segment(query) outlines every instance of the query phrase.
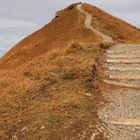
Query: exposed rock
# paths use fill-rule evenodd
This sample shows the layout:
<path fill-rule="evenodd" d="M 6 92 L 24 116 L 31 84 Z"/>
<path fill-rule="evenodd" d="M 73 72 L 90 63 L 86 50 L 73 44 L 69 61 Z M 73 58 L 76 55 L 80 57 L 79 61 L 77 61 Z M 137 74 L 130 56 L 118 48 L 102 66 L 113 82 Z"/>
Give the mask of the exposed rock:
<path fill-rule="evenodd" d="M 55 14 L 55 18 L 61 17 L 60 16 L 62 13 L 62 9 L 61 11 L 57 11 Z"/>
<path fill-rule="evenodd" d="M 93 133 L 91 136 L 90 140 L 95 140 L 95 136 L 97 136 Z"/>
<path fill-rule="evenodd" d="M 44 130 L 46 128 L 45 125 L 42 125 L 40 128 L 40 130 Z"/>
<path fill-rule="evenodd" d="M 29 131 L 28 127 L 23 127 L 21 130 L 21 132 L 28 132 Z"/>
<path fill-rule="evenodd" d="M 10 139 L 13 140 L 17 140 L 18 139 L 16 135 L 15 135 Z"/>
<path fill-rule="evenodd" d="M 36 128 L 33 128 L 32 132 L 35 133 L 38 129 L 38 127 L 34 127 Z"/>
<path fill-rule="evenodd" d="M 89 93 L 84 93 L 85 96 L 91 97 L 93 95 Z"/>

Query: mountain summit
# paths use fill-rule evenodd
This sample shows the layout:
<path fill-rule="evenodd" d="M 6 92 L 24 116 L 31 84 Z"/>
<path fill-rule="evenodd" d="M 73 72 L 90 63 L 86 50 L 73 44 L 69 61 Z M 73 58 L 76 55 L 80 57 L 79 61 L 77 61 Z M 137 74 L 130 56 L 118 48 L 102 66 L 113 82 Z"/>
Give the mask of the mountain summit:
<path fill-rule="evenodd" d="M 97 34 L 96 34 L 89 29 L 86 28 L 84 24 L 85 16 L 84 14 L 77 10 L 77 4 L 74 4 L 56 13 L 56 17 L 48 24 L 46 25 L 38 31 L 29 36 L 19 43 L 4 56 L 0 61 L 0 67 L 14 67 L 30 61 L 39 56 L 43 55 L 48 54 L 50 50 L 61 48 L 64 48 L 68 43 L 78 41 L 82 43 L 99 43 L 103 41 L 102 37 Z M 91 14 L 92 16 L 92 23 L 93 28 L 107 35 L 112 37 L 116 42 L 128 43 L 135 42 L 135 43 L 140 42 L 140 30 L 135 27 L 107 13 L 96 7 L 92 6 L 88 4 L 83 4 L 82 6 L 84 10 Z"/>
<path fill-rule="evenodd" d="M 98 8 L 85 3 L 73 4 L 63 10 L 56 12 L 55 18 L 48 24 L 38 31 L 32 34 L 19 43 L 0 59 L 0 140 L 87 140 L 119 140 L 130 139 L 132 140 L 140 138 L 140 134 L 138 130 L 129 126 L 140 125 L 140 120 L 134 118 L 139 118 L 139 106 L 140 71 L 140 44 L 140 30 L 137 28 L 105 12 Z M 121 127 L 118 125 L 125 125 L 125 127 Z"/>

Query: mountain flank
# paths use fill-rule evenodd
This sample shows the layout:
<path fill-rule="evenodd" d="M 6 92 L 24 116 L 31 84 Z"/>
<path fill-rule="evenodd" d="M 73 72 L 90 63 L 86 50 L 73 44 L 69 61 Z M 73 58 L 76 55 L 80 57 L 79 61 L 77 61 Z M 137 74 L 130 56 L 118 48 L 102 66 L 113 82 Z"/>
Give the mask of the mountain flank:
<path fill-rule="evenodd" d="M 5 67 L 14 67 L 30 61 L 38 56 L 42 55 L 46 53 L 46 55 L 48 54 L 50 50 L 52 50 L 56 48 L 63 48 L 72 41 L 79 41 L 83 43 L 101 43 L 103 39 L 99 36 L 98 36 L 93 32 L 85 27 L 83 23 L 84 21 L 84 15 L 77 11 L 76 6 L 76 4 L 74 4 L 65 9 L 58 13 L 62 13 L 58 17 L 54 18 L 51 22 L 38 31 L 29 36 L 19 43 L 2 58 L 1 57 L 0 66 Z M 93 28 L 94 28 L 103 33 L 107 35 L 112 37 L 116 42 L 127 43 L 139 43 L 140 33 L 139 29 L 115 17 L 114 17 L 98 8 L 90 5 L 88 4 L 83 4 L 83 9 L 88 12 L 93 16 L 92 22 Z"/>
<path fill-rule="evenodd" d="M 136 44 L 140 43 L 140 30 L 137 28 L 105 12 L 98 8 L 85 3 L 70 4 L 70 6 L 56 13 L 55 17 L 52 21 L 36 32 L 32 34 L 19 43 L 14 47 L 4 56 L 0 60 L 0 135 L 0 139 L 5 140 L 14 140 L 18 139 L 23 140 L 47 140 L 45 139 L 52 140 L 84 140 L 88 139 L 93 140 L 105 140 L 109 138 L 112 139 L 115 129 L 112 133 L 112 127 L 107 125 L 115 121 L 110 119 L 110 115 L 115 114 L 106 104 L 110 101 L 104 97 L 108 93 L 112 93 L 115 97 L 111 89 L 119 87 L 104 82 L 104 78 L 109 78 L 105 70 L 104 65 L 106 61 L 106 49 L 109 51 L 111 47 L 119 48 L 118 44 L 122 44 L 120 46 L 132 44 L 132 48 Z M 123 139 L 126 134 L 121 133 L 120 140 Z M 107 112 L 109 112 L 109 119 L 105 118 Z M 126 49 L 122 49 L 124 55 Z M 119 114 L 123 114 L 123 109 L 122 112 L 120 110 Z M 117 101 L 116 105 L 115 107 L 119 106 Z"/>

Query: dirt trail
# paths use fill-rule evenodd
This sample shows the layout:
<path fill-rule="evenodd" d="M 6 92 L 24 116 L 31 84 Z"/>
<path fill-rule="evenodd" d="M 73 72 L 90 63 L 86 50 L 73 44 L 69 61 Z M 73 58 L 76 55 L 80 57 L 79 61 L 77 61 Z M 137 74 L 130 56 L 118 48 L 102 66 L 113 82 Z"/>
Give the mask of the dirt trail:
<path fill-rule="evenodd" d="M 104 40 L 104 42 L 113 43 L 115 42 L 113 41 L 112 37 L 106 35 L 100 32 L 92 27 L 92 20 L 93 18 L 91 14 L 87 12 L 83 9 L 82 8 L 82 4 L 78 4 L 77 6 L 77 10 L 84 14 L 86 16 L 85 23 L 84 23 L 87 28 L 93 31 L 93 32 L 99 36 L 101 36 Z"/>
<path fill-rule="evenodd" d="M 108 130 L 108 133 L 104 132 L 106 130 L 102 130 L 106 138 L 110 140 L 139 140 L 140 138 L 140 44 L 135 45 L 133 44 L 119 44 L 114 46 L 105 52 L 104 55 L 102 59 L 106 61 L 101 64 L 101 69 L 103 69 L 99 72 L 99 76 L 101 76 L 101 80 L 104 86 L 102 88 L 102 92 L 104 97 L 107 102 L 105 106 L 98 111 L 99 118 L 103 121 L 106 125 L 105 129 Z M 77 5 L 77 9 L 86 16 L 85 25 L 88 29 L 90 29 L 95 33 L 103 38 L 105 42 L 109 42 L 110 43 L 114 42 L 112 38 L 108 36 L 107 36 L 93 28 L 91 24 L 92 19 L 92 15 L 82 9 L 82 4 L 78 4 L 80 5 Z"/>

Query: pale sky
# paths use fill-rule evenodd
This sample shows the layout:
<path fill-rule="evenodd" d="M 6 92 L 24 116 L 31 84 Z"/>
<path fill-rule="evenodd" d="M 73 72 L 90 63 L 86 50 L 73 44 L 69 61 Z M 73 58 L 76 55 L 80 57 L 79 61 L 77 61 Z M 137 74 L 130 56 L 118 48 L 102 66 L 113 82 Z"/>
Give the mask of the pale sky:
<path fill-rule="evenodd" d="M 17 43 L 25 37 L 35 31 L 42 27 L 44 25 L 48 23 L 54 16 L 56 11 L 60 10 L 75 2 L 79 2 L 79 0 L 0 0 L 0 57 L 4 54 Z M 84 2 L 89 3 L 98 7 L 108 12 L 113 15 L 118 17 L 138 27 L 140 27 L 140 0 L 81 0 L 81 2 Z"/>

